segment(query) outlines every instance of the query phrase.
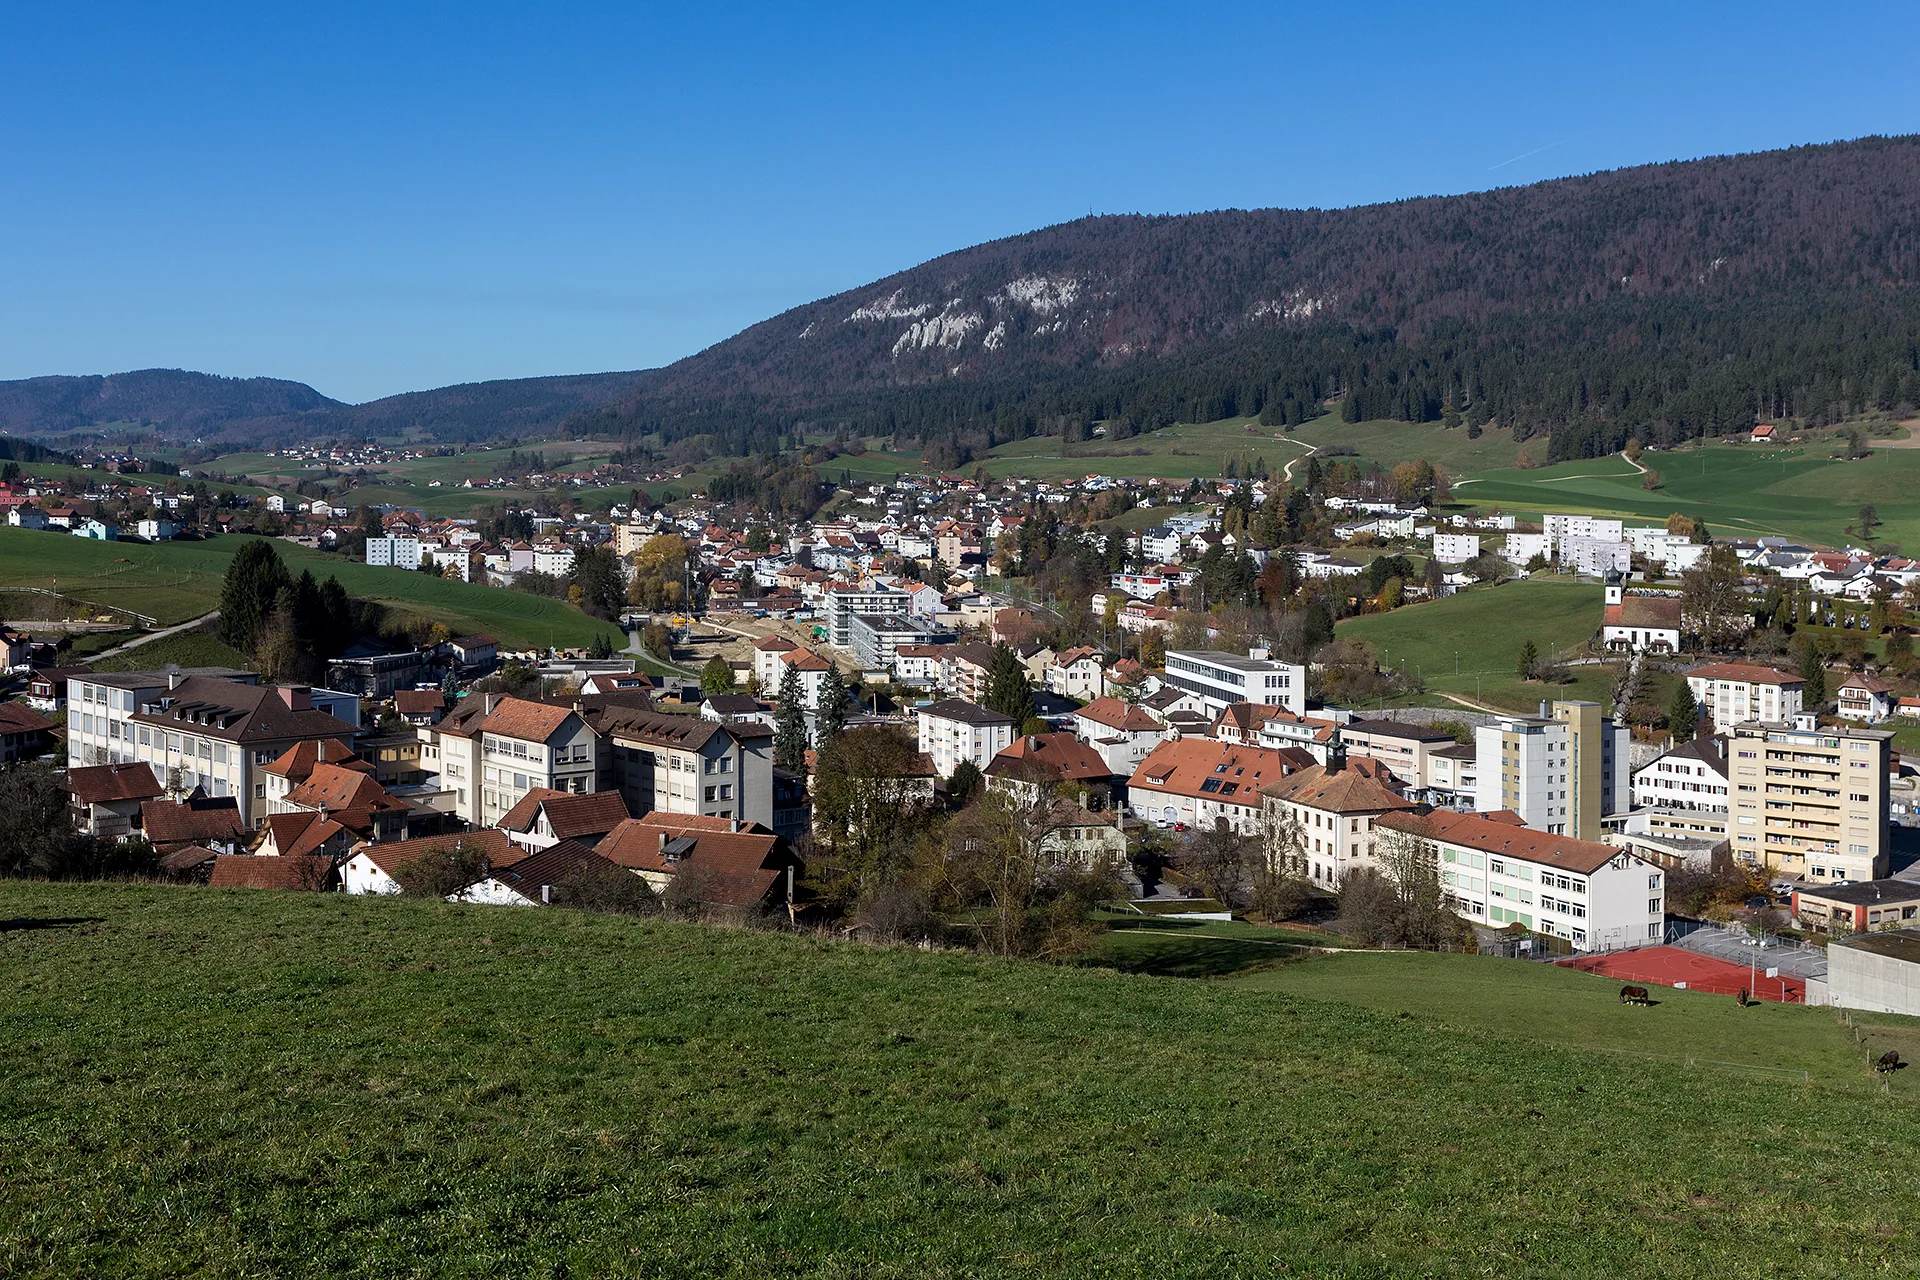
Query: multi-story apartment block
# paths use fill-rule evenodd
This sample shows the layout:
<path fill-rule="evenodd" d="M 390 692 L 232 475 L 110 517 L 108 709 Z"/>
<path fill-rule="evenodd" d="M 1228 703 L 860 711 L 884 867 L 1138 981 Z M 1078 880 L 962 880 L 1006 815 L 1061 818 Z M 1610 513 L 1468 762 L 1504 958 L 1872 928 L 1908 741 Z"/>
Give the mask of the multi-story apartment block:
<path fill-rule="evenodd" d="M 948 779 L 963 761 L 970 761 L 983 772 L 997 753 L 1011 744 L 1018 727 L 1010 717 L 961 699 L 947 699 L 922 708 L 917 712 L 918 730 L 918 749 L 930 757 L 939 776 Z"/>
<path fill-rule="evenodd" d="M 312 690 L 303 686 L 260 686 L 249 672 L 192 675 L 178 672 L 80 673 L 69 677 L 68 767 L 144 761 L 169 791 L 184 792 L 199 787 L 210 797 L 235 797 L 244 824 L 258 827 L 268 812 L 265 767 L 302 742 L 353 737 L 355 725 L 314 707 Z"/>
<path fill-rule="evenodd" d="M 1631 568 L 1631 545 L 1624 540 L 1574 536 L 1565 536 L 1557 541 L 1560 570 L 1599 578 L 1610 572 L 1627 573 Z"/>
<path fill-rule="evenodd" d="M 419 539 L 411 536 L 389 535 L 367 539 L 365 546 L 365 561 L 368 565 L 418 570 L 422 561 L 422 546 Z"/>
<path fill-rule="evenodd" d="M 630 813 L 637 817 L 652 813 L 691 814 L 761 823 L 776 829 L 805 826 L 785 811 L 804 810 L 804 801 L 783 790 L 778 799 L 772 762 L 772 731 L 765 724 L 741 722 L 722 724 L 705 719 L 624 707 L 610 707 L 599 713 L 596 724 L 607 740 L 608 783 L 621 792 Z"/>
<path fill-rule="evenodd" d="M 1643 945 L 1664 936 L 1664 871 L 1633 853 L 1611 845 L 1536 831 L 1484 816 L 1436 810 L 1426 814 L 1387 813 L 1373 822 L 1379 840 L 1393 832 L 1417 842 L 1416 849 L 1430 859 L 1448 906 L 1469 919 L 1497 926 L 1517 923 L 1530 930 L 1563 938 L 1580 950 L 1599 951 Z"/>
<path fill-rule="evenodd" d="M 848 650 L 852 644 L 851 619 L 857 615 L 877 616 L 911 613 L 912 599 L 908 593 L 887 588 L 857 589 L 848 588 L 828 592 L 826 598 L 828 637 L 831 645 Z"/>
<path fill-rule="evenodd" d="M 1458 745 L 1452 734 L 1426 726 L 1394 720 L 1355 720 L 1338 727 L 1339 740 L 1350 758 L 1375 760 L 1387 766 L 1399 781 L 1407 794 L 1414 799 L 1437 804 L 1443 801 L 1429 796 L 1436 788 L 1434 764 L 1438 751 Z M 1451 791 L 1451 773 L 1447 790 Z"/>
<path fill-rule="evenodd" d="M 901 647 L 923 646 L 951 640 L 951 635 L 924 621 L 902 614 L 854 614 L 849 621 L 850 646 L 856 661 L 864 671 L 891 670 L 895 665 Z"/>
<path fill-rule="evenodd" d="M 1687 683 L 1700 710 L 1719 729 L 1750 721 L 1789 722 L 1802 711 L 1804 679 L 1762 665 L 1742 663 L 1718 663 L 1695 667 L 1686 673 Z"/>
<path fill-rule="evenodd" d="M 1570 537 L 1596 539 L 1607 541 L 1621 541 L 1623 536 L 1623 521 L 1584 515 L 1544 514 L 1542 518 L 1543 533 L 1556 540 Z"/>
<path fill-rule="evenodd" d="M 1601 818 L 1628 807 L 1627 729 L 1602 716 L 1598 703 L 1571 701 L 1543 705 L 1541 717 L 1500 715 L 1494 724 L 1476 729 L 1477 785 L 1475 807 L 1484 812 L 1506 809 L 1519 815 L 1525 825 L 1554 834 L 1597 840 L 1602 834 Z"/>
<path fill-rule="evenodd" d="M 480 825 L 493 826 L 533 788 L 581 794 L 598 790 L 598 738 L 578 713 L 570 708 L 509 697 L 502 698 L 478 725 L 480 773 Z"/>
<path fill-rule="evenodd" d="M 1434 559 L 1442 563 L 1464 563 L 1480 555 L 1480 538 L 1476 534 L 1434 533 L 1431 552 Z"/>
<path fill-rule="evenodd" d="M 1302 665 L 1271 660 L 1264 648 L 1254 648 L 1248 656 L 1208 650 L 1168 651 L 1164 681 L 1201 699 L 1206 716 L 1215 717 L 1229 705 L 1241 702 L 1284 707 L 1297 716 L 1305 713 L 1306 669 Z"/>
<path fill-rule="evenodd" d="M 1730 727 L 1731 839 L 1734 856 L 1791 875 L 1798 874 L 1816 883 L 1871 880 L 1888 874 L 1888 777 L 1891 732 L 1819 726 L 1812 714 L 1802 714 L 1790 722 L 1751 722 Z"/>

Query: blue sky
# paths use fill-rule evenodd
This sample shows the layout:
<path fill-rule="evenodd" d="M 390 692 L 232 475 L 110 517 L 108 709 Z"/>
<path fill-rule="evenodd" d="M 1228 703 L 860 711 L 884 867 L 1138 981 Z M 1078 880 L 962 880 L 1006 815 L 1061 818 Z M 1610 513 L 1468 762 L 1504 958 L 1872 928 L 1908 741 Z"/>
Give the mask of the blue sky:
<path fill-rule="evenodd" d="M 1517 183 L 1620 165 L 1920 129 L 1920 103 L 1908 83 L 1919 5 L 1098 4 L 611 6 L 575 5 L 9 5 L 0 11 L 0 378 L 164 366 L 299 379 L 348 401 L 482 378 L 649 367 L 689 354 L 783 308 L 859 285 L 951 249 L 1087 214 L 1272 206 L 1335 206 Z"/>

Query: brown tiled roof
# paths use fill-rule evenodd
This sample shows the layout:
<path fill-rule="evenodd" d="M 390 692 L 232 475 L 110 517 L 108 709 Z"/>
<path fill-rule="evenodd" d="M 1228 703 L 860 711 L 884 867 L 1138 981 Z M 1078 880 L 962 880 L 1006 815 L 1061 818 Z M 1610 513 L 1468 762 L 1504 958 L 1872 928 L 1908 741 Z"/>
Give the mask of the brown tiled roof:
<path fill-rule="evenodd" d="M 417 714 L 427 714 L 445 707 L 445 698 L 441 691 L 437 690 L 396 690 L 393 696 L 396 711 L 402 715 Z"/>
<path fill-rule="evenodd" d="M 337 738 L 304 741 L 290 748 L 269 764 L 262 767 L 265 772 L 275 774 L 297 783 L 307 778 L 316 764 L 325 763 L 372 773 L 373 765 L 359 760 L 347 743 Z"/>
<path fill-rule="evenodd" d="M 178 802 L 150 800 L 141 805 L 142 827 L 149 842 L 156 847 L 200 843 L 235 841 L 243 839 L 246 833 L 235 798 L 226 797 L 216 799 L 204 798 Z"/>
<path fill-rule="evenodd" d="M 629 738 L 660 745 L 667 745 L 698 751 L 714 734 L 726 732 L 720 724 L 695 715 L 675 715 L 648 709 L 611 705 L 599 709 L 594 726 L 597 732 L 614 737 Z"/>
<path fill-rule="evenodd" d="M 172 875 L 180 875 L 199 867 L 212 863 L 220 855 L 214 850 L 198 845 L 187 845 L 159 858 L 158 863 L 161 869 Z"/>
<path fill-rule="evenodd" d="M 286 798 L 288 804 L 331 812 L 355 809 L 374 811 L 404 810 L 409 806 L 392 796 L 368 774 L 334 764 L 317 764 L 303 783 L 291 791 Z"/>
<path fill-rule="evenodd" d="M 497 824 L 503 830 L 525 832 L 532 828 L 537 813 L 544 808 L 548 822 L 559 840 L 603 836 L 630 816 L 621 792 L 613 790 L 579 794 L 543 788 L 530 790 Z"/>
<path fill-rule="evenodd" d="M 570 707 L 559 706 L 507 696 L 499 702 L 480 726 L 485 733 L 544 743 L 555 734 L 573 713 Z"/>
<path fill-rule="evenodd" d="M 218 857 L 215 861 L 208 882 L 211 888 L 230 888 L 308 890 L 324 887 L 332 872 L 332 860 L 325 857 L 282 857 L 239 855 Z"/>
<path fill-rule="evenodd" d="M 154 799 L 165 793 L 146 762 L 131 763 L 99 765 L 69 769 L 67 776 L 68 788 L 78 802 L 85 804 L 103 804 L 115 801 Z"/>
<path fill-rule="evenodd" d="M 270 815 L 265 821 L 274 851 L 281 856 L 292 857 L 312 854 L 330 841 L 344 837 L 350 841 L 356 832 L 351 824 L 354 815 L 341 815 L 349 820 L 344 822 L 322 814 L 304 812 Z"/>
<path fill-rule="evenodd" d="M 0 733 L 40 732 L 51 729 L 54 722 L 22 703 L 10 701 L 0 703 Z"/>
<path fill-rule="evenodd" d="M 1323 811 L 1343 814 L 1382 812 L 1416 808 L 1413 803 L 1396 794 L 1371 775 L 1372 771 L 1363 772 L 1350 767 L 1331 773 L 1323 766 L 1315 766 L 1296 773 L 1264 788 L 1263 794 L 1284 801 Z"/>
<path fill-rule="evenodd" d="M 1005 714 L 956 698 L 939 701 L 919 709 L 919 714 L 960 723 L 985 726 L 1011 725 L 1015 722 Z"/>
<path fill-rule="evenodd" d="M 1625 851 L 1616 846 L 1546 833 L 1513 824 L 1512 816 L 1486 815 L 1435 810 L 1427 814 L 1391 813 L 1378 819 L 1376 825 L 1486 853 L 1505 855 L 1584 874 L 1592 874 Z"/>
<path fill-rule="evenodd" d="M 632 869 L 677 875 L 697 871 L 701 900 L 718 905 L 744 906 L 762 901 L 773 891 L 789 865 L 801 865 L 784 840 L 764 830 L 716 831 L 705 825 L 687 825 L 686 815 L 654 814 L 624 822 L 597 844 L 595 852 L 618 865 Z M 684 838 L 691 842 L 677 860 L 670 863 L 662 852 L 664 845 Z"/>
<path fill-rule="evenodd" d="M 769 635 L 756 642 L 754 648 L 759 651 L 771 653 L 777 652 L 784 653 L 800 648 L 801 646 L 780 636 Z"/>
<path fill-rule="evenodd" d="M 234 742 L 248 743 L 301 738 L 346 738 L 352 736 L 355 727 L 325 712 L 311 709 L 294 710 L 284 701 L 277 686 L 247 685 L 214 677 L 193 676 L 160 695 L 169 702 L 165 709 L 137 712 L 132 718 L 137 722 Z"/>
<path fill-rule="evenodd" d="M 1625 596 L 1622 604 L 1604 606 L 1604 625 L 1654 629 L 1679 629 L 1681 622 L 1681 602 L 1677 597 Z"/>
<path fill-rule="evenodd" d="M 1162 726 L 1153 717 L 1136 705 L 1114 697 L 1105 696 L 1092 700 L 1073 714 L 1111 728 L 1129 732 L 1158 732 Z"/>
<path fill-rule="evenodd" d="M 416 859 L 429 853 L 459 848 L 478 849 L 485 853 L 496 871 L 525 857 L 525 851 L 513 843 L 504 831 L 489 828 L 452 834 L 446 834 L 392 842 L 364 844 L 355 848 L 354 855 L 366 857 L 385 873 L 392 876 Z"/>
<path fill-rule="evenodd" d="M 535 904 L 544 904 L 543 888 L 562 882 L 585 867 L 598 865 L 608 870 L 625 870 L 578 841 L 567 839 L 531 854 L 505 867 L 493 870 L 491 877 Z"/>
<path fill-rule="evenodd" d="M 1111 770 L 1100 755 L 1070 732 L 1021 736 L 995 755 L 985 772 L 992 776 L 1027 781 L 1050 781 L 1061 782 L 1103 780 L 1112 776 Z"/>
<path fill-rule="evenodd" d="M 1202 798 L 1252 807 L 1261 806 L 1260 789 L 1291 772 L 1289 762 L 1272 749 L 1223 742 L 1207 738 L 1191 737 L 1157 745 L 1132 773 L 1130 788 Z M 1209 781 L 1219 782 L 1216 788 L 1202 789 Z"/>

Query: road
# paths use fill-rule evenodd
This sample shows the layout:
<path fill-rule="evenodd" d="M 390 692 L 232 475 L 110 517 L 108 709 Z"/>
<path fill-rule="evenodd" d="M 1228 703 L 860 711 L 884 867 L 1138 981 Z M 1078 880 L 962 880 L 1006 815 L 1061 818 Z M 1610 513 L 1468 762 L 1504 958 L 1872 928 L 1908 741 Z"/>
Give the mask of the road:
<path fill-rule="evenodd" d="M 91 664 L 141 646 L 197 627 L 219 617 L 219 611 L 215 610 L 185 622 L 140 636 L 92 656 L 86 660 Z"/>

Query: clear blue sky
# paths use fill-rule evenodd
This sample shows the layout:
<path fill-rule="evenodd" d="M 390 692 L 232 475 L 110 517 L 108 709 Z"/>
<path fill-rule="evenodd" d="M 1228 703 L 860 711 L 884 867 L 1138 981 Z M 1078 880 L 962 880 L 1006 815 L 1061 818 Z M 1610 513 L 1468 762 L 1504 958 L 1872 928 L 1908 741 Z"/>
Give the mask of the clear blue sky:
<path fill-rule="evenodd" d="M 298 379 L 348 401 L 471 379 L 654 366 L 693 352 L 781 309 L 867 282 L 953 248 L 1097 212 L 1182 212 L 1223 207 L 1343 205 L 1517 183 L 1626 164 L 1920 129 L 1910 63 L 1920 40 L 1920 4 L 1589 5 L 1101 4 L 817 5 L 8 5 L 0 16 L 0 378 L 165 366 Z"/>

